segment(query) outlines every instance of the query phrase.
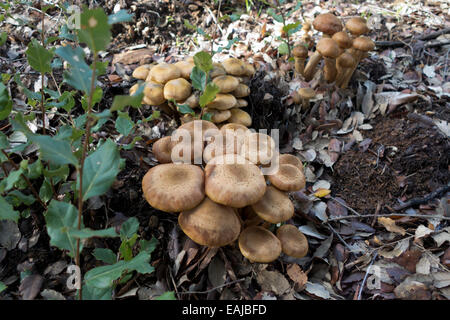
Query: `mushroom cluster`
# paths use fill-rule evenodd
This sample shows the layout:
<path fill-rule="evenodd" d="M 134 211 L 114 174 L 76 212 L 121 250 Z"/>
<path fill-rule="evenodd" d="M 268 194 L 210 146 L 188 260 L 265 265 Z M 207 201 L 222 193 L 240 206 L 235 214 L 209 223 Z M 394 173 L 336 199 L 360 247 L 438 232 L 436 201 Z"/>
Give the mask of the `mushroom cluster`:
<path fill-rule="evenodd" d="M 303 36 L 302 41 L 294 47 L 293 51 L 296 72 L 304 77 L 306 81 L 310 81 L 313 77 L 321 60 L 324 60 L 324 79 L 329 83 L 335 82 L 336 85 L 342 88 L 346 88 L 359 62 L 367 56 L 368 52 L 373 50 L 375 46 L 374 42 L 363 34 L 370 32 L 365 19 L 358 17 L 349 19 L 345 24 L 345 31 L 343 24 L 337 17 L 330 13 L 325 13 L 317 16 L 314 20 L 312 26 L 317 30 L 323 33 L 323 38 L 319 40 L 316 46 L 316 51 L 310 56 L 308 61 L 305 66 L 306 59 L 308 58 L 309 36 Z"/>
<path fill-rule="evenodd" d="M 252 124 L 252 120 L 249 114 L 240 108 L 247 107 L 248 103 L 244 98 L 250 95 L 250 89 L 248 83 L 255 73 L 255 69 L 252 64 L 243 61 L 236 58 L 229 58 L 219 63 L 213 63 L 213 68 L 208 75 L 214 83 L 218 86 L 220 90 L 213 101 L 207 104 L 203 113 L 210 113 L 212 123 L 238 123 L 248 127 Z M 193 110 L 199 107 L 199 93 L 193 90 L 190 77 L 195 64 L 192 55 L 184 60 L 172 64 L 164 63 L 154 65 L 148 64 L 137 67 L 133 72 L 133 77 L 145 81 L 143 104 L 158 106 L 163 110 L 170 110 L 170 100 L 175 100 L 177 105 L 187 105 Z M 187 122 L 196 118 L 190 114 L 187 114 L 182 118 L 182 122 Z M 130 95 L 134 94 L 137 90 L 140 84 L 135 84 L 130 89 Z"/>
<path fill-rule="evenodd" d="M 275 148 L 275 143 L 271 136 L 253 131 L 238 123 L 225 124 L 219 129 L 214 123 L 204 120 L 195 120 L 180 126 L 171 136 L 160 138 L 153 146 L 153 154 L 160 164 L 150 169 L 142 180 L 143 196 L 152 207 L 165 212 L 178 213 L 178 223 L 183 232 L 196 243 L 210 247 L 219 247 L 237 243 L 242 254 L 252 262 L 270 262 L 278 258 L 281 253 L 298 258 L 305 256 L 308 251 L 308 240 L 294 225 L 284 224 L 273 233 L 268 228 L 283 223 L 292 218 L 294 214 L 294 206 L 287 193 L 305 188 L 305 179 L 302 163 L 297 157 L 289 154 L 278 154 Z M 274 170 L 264 170 L 270 167 Z"/>

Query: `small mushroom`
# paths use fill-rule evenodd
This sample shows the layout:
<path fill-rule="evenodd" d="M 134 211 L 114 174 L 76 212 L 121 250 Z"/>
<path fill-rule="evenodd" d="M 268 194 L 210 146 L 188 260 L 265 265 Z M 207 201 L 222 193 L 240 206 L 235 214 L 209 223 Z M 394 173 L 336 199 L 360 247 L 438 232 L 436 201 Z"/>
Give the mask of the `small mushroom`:
<path fill-rule="evenodd" d="M 345 27 L 352 35 L 355 38 L 360 36 L 369 32 L 370 30 L 367 25 L 367 23 L 365 19 L 360 17 L 355 17 L 350 19 L 346 22 Z"/>
<path fill-rule="evenodd" d="M 207 104 L 208 109 L 227 110 L 233 108 L 236 104 L 236 99 L 232 94 L 224 93 L 218 93 L 213 101 Z"/>
<path fill-rule="evenodd" d="M 204 175 L 202 169 L 194 165 L 186 164 L 176 164 L 168 163 L 166 164 L 161 164 L 150 169 L 145 175 L 142 181 L 142 188 L 144 196 L 148 203 L 153 207 L 159 210 L 167 212 L 178 212 L 193 209 L 205 198 Z"/>
<path fill-rule="evenodd" d="M 245 157 L 249 161 L 258 165 L 261 164 L 269 164 L 274 156 L 275 154 L 275 142 L 272 137 L 266 134 L 254 132 L 245 136 L 244 142 L 240 152 L 241 156 Z"/>
<path fill-rule="evenodd" d="M 273 174 L 268 176 L 270 183 L 278 189 L 285 191 L 298 191 L 304 188 L 306 184 L 305 177 L 301 170 L 295 166 L 290 164 L 280 164 L 277 172 Z"/>
<path fill-rule="evenodd" d="M 271 231 L 259 226 L 250 226 L 243 230 L 240 235 L 238 240 L 239 248 L 243 256 L 250 260 L 252 262 L 265 263 L 269 263 L 277 259 L 282 252 L 281 243 L 277 237 Z"/>
<path fill-rule="evenodd" d="M 345 89 L 347 87 L 350 80 L 359 63 L 367 52 L 372 51 L 375 47 L 375 43 L 368 37 L 361 36 L 353 40 L 353 44 L 352 51 L 355 62 L 352 68 L 348 69 L 343 78 L 341 88 Z"/>
<path fill-rule="evenodd" d="M 157 140 L 157 141 L 153 143 L 152 152 L 156 159 L 161 163 L 168 163 L 172 162 L 171 155 L 171 150 L 170 146 L 171 138 L 170 136 L 166 136 Z"/>
<path fill-rule="evenodd" d="M 146 104 L 153 105 L 157 106 L 163 104 L 166 100 L 164 96 L 164 86 L 160 84 L 153 81 L 149 81 L 145 83 L 145 87 L 143 91 L 144 95 L 143 102 Z"/>
<path fill-rule="evenodd" d="M 305 45 L 301 44 L 296 46 L 293 49 L 293 54 L 295 62 L 295 71 L 299 74 L 304 75 L 305 61 L 308 56 L 308 51 Z"/>
<path fill-rule="evenodd" d="M 330 83 L 334 81 L 337 73 L 336 68 L 336 63 L 335 59 L 339 56 L 339 48 L 337 44 L 333 39 L 329 38 L 322 38 L 318 43 L 316 49 L 321 55 L 324 59 L 325 64 L 324 67 L 324 77 L 327 82 Z"/>
<path fill-rule="evenodd" d="M 336 81 L 335 81 L 337 86 L 341 87 L 345 76 L 348 71 L 354 66 L 355 62 L 353 55 L 348 52 L 345 52 L 339 56 L 336 61 L 336 66 L 337 72 Z"/>
<path fill-rule="evenodd" d="M 279 164 L 290 164 L 295 166 L 303 172 L 303 164 L 301 160 L 297 157 L 291 154 L 280 154 L 279 157 Z"/>
<path fill-rule="evenodd" d="M 146 81 L 154 81 L 161 84 L 164 84 L 171 80 L 175 79 L 180 78 L 181 74 L 180 70 L 174 65 L 173 64 L 169 64 L 163 63 L 165 64 L 160 64 L 153 67 L 150 71 L 147 77 Z"/>
<path fill-rule="evenodd" d="M 235 77 L 227 75 L 221 75 L 223 76 L 218 76 L 213 79 L 212 81 L 218 86 L 220 90 L 219 92 L 222 93 L 229 93 L 233 91 L 237 88 L 239 84 L 239 80 Z"/>
<path fill-rule="evenodd" d="M 148 65 L 142 65 L 138 67 L 133 71 L 132 76 L 137 79 L 145 80 L 147 77 L 150 70 L 153 66 L 154 65 L 150 65 L 146 64 Z"/>
<path fill-rule="evenodd" d="M 229 119 L 228 117 L 228 122 L 233 123 L 244 125 L 244 126 L 249 127 L 251 126 L 252 122 L 251 116 L 246 112 L 238 108 L 234 108 L 230 109 L 230 111 L 231 115 Z"/>
<path fill-rule="evenodd" d="M 205 108 L 205 113 L 207 113 L 211 114 L 211 121 L 214 123 L 219 123 L 223 122 L 227 120 L 231 117 L 231 113 L 230 110 L 218 110 Z"/>
<path fill-rule="evenodd" d="M 187 80 L 190 80 L 190 76 L 193 68 L 195 67 L 195 63 L 184 60 L 185 61 L 179 61 L 173 64 L 180 70 L 181 77 Z"/>
<path fill-rule="evenodd" d="M 213 63 L 213 67 L 211 71 L 210 70 L 210 75 L 211 79 L 215 79 L 214 78 L 219 76 L 226 75 L 226 72 L 222 65 L 223 64 L 217 63 Z"/>
<path fill-rule="evenodd" d="M 258 167 L 239 155 L 231 154 L 226 154 L 215 157 L 209 161 L 205 168 L 205 191 L 209 198 L 215 202 L 228 206 L 236 208 L 241 208 L 257 202 L 263 197 L 266 189 L 266 185 L 264 177 L 261 171 Z"/>
<path fill-rule="evenodd" d="M 173 79 L 168 81 L 164 86 L 164 98 L 168 100 L 173 99 L 176 101 L 182 101 L 186 99 L 191 95 L 192 89 L 191 85 L 186 79 L 182 78 L 176 78 L 178 79 Z"/>
<path fill-rule="evenodd" d="M 233 107 L 238 108 L 243 108 L 248 106 L 248 102 L 244 99 L 237 99 L 237 102 L 235 106 Z"/>
<path fill-rule="evenodd" d="M 236 98 L 240 98 L 247 97 L 250 93 L 250 88 L 246 85 L 242 83 L 239 83 L 237 87 L 230 93 L 233 94 Z"/>
<path fill-rule="evenodd" d="M 281 242 L 282 252 L 289 256 L 296 258 L 302 258 L 307 255 L 309 247 L 307 239 L 303 233 L 299 229 L 293 225 L 289 224 L 284 224 L 277 230 L 276 235 Z"/>
<path fill-rule="evenodd" d="M 272 186 L 268 186 L 264 195 L 261 200 L 252 205 L 252 208 L 255 212 L 260 217 L 264 220 L 269 222 L 275 224 L 286 221 L 291 218 L 294 214 L 294 207 L 291 201 L 286 193 L 279 190 Z"/>
<path fill-rule="evenodd" d="M 178 218 L 178 223 L 185 234 L 191 239 L 198 244 L 210 247 L 221 247 L 232 243 L 238 238 L 241 228 L 241 224 L 239 219 L 232 208 L 213 202 L 206 196 L 201 203 L 193 209 L 181 212 Z"/>
<path fill-rule="evenodd" d="M 313 99 L 315 96 L 315 92 L 313 89 L 309 88 L 300 88 L 297 92 L 301 100 L 302 110 L 306 111 L 305 110 L 309 109 L 310 99 Z"/>
<path fill-rule="evenodd" d="M 338 45 L 340 50 L 339 55 L 342 55 L 345 51 L 347 49 L 352 47 L 352 43 L 353 41 L 347 33 L 348 32 L 342 31 L 335 33 L 332 37 L 332 38 Z"/>
<path fill-rule="evenodd" d="M 242 76 L 246 74 L 246 68 L 244 63 L 240 60 L 236 58 L 228 58 L 222 62 L 222 65 L 225 70 L 227 74 L 235 76 Z"/>

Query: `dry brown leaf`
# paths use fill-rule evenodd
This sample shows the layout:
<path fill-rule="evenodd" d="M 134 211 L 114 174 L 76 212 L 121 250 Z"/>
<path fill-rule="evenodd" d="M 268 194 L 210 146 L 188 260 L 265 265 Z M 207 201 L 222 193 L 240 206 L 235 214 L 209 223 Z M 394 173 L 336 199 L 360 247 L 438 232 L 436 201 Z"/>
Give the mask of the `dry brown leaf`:
<path fill-rule="evenodd" d="M 303 271 L 298 264 L 290 264 L 287 268 L 287 274 L 292 281 L 294 281 L 295 285 L 294 289 L 298 292 L 303 290 L 308 280 L 308 278 L 305 272 L 303 272 Z"/>
<path fill-rule="evenodd" d="M 385 227 L 388 231 L 396 233 L 403 235 L 405 235 L 406 231 L 403 228 L 396 225 L 395 221 L 387 217 L 379 217 L 378 219 L 378 223 L 379 223 Z"/>

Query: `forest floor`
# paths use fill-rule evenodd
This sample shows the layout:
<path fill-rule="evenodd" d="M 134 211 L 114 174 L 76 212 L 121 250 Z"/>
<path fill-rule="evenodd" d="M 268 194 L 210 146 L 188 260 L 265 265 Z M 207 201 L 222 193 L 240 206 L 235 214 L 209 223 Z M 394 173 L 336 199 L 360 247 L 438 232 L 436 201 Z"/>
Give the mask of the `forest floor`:
<path fill-rule="evenodd" d="M 84 223 L 94 229 L 120 225 L 129 217 L 137 217 L 140 223 L 139 235 L 147 239 L 154 237 L 159 241 L 151 262 L 157 272 L 147 275 L 139 275 L 116 289 L 116 299 L 152 299 L 171 289 L 178 299 L 450 299 L 450 211 L 449 207 L 450 113 L 450 33 L 449 4 L 441 1 L 372 1 L 342 2 L 302 1 L 302 7 L 289 17 L 289 22 L 302 21 L 329 10 L 344 20 L 357 15 L 366 17 L 371 30 L 368 36 L 377 43 L 375 50 L 361 62 L 347 89 L 338 89 L 320 82 L 321 72 L 309 84 L 292 74 L 292 63 L 277 53 L 282 25 L 266 13 L 268 7 L 257 1 L 247 10 L 244 1 L 168 1 L 96 0 L 91 3 L 111 13 L 119 6 L 134 14 L 134 22 L 114 26 L 112 43 L 103 59 L 110 62 L 106 75 L 100 78 L 104 96 L 98 111 L 109 108 L 115 95 L 126 94 L 135 81 L 130 74 L 139 64 L 166 61 L 173 62 L 210 47 L 210 41 L 184 26 L 185 19 L 212 35 L 216 48 L 239 36 L 238 44 L 216 55 L 213 59 L 220 61 L 229 55 L 253 61 L 258 71 L 251 83 L 248 111 L 252 116 L 254 129 L 280 129 L 280 151 L 297 155 L 304 161 L 307 184 L 304 190 L 291 194 L 297 211 L 292 221 L 307 236 L 310 248 L 307 256 L 298 260 L 284 255 L 271 264 L 252 264 L 240 254 L 236 245 L 211 250 L 200 246 L 188 239 L 178 227 L 176 216 L 155 210 L 142 198 L 141 181 L 145 173 L 157 163 L 151 152 L 151 142 L 170 133 L 177 126 L 169 115 L 163 113 L 160 119 L 142 125 L 136 133 L 144 138 L 133 149 L 120 151 L 126 163 L 112 189 L 104 196 L 89 201 Z M 14 231 L 18 240 L 13 246 L 0 246 L 0 281 L 9 286 L 0 298 L 19 299 L 24 289 L 20 280 L 22 273 L 31 270 L 42 277 L 38 292 L 46 291 L 45 296 L 73 299 L 74 292 L 64 287 L 68 276 L 64 271 L 72 259 L 50 245 L 43 221 L 27 218 L 20 221 L 17 230 L 2 229 L 3 237 Z M 36 37 L 35 30 L 8 19 L 0 24 L 8 33 L 8 43 L 0 48 L 0 73 L 20 73 L 22 82 L 31 89 L 39 76 L 26 64 L 25 51 L 31 38 Z M 292 91 L 308 85 L 318 93 L 298 122 L 286 116 L 293 106 Z M 86 243 L 82 257 L 83 273 L 99 264 L 90 253 L 97 247 L 118 249 L 119 240 L 95 238 Z M 17 5 L 12 14 L 37 26 L 41 16 L 26 5 Z M 59 11 L 47 14 L 48 38 L 57 32 L 60 21 Z M 106 123 L 99 134 L 120 139 L 112 123 Z M 26 97 L 12 84 L 11 92 L 16 104 L 26 104 Z M 133 120 L 151 114 L 154 107 L 130 111 Z M 330 194 L 317 196 L 319 189 L 331 190 Z M 54 75 L 57 82 L 62 82 L 62 70 Z M 286 9 L 294 7 L 296 3 L 287 3 Z M 50 125 L 59 125 L 55 118 Z"/>

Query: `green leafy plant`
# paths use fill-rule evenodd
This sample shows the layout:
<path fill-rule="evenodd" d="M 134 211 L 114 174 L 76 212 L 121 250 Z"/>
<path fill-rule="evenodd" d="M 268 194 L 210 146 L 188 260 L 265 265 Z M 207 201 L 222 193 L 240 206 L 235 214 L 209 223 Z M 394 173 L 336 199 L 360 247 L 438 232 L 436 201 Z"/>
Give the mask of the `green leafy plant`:
<path fill-rule="evenodd" d="M 103 98 L 103 91 L 97 84 L 97 78 L 106 72 L 107 63 L 101 61 L 99 53 L 106 50 L 111 40 L 111 24 L 132 20 L 132 16 L 123 10 L 109 16 L 101 8 L 89 10 L 85 8 L 80 17 L 82 28 L 72 31 L 66 26 L 62 26 L 59 38 L 74 41 L 71 45 L 51 47 L 48 40 L 44 41 L 44 24 L 40 43 L 33 39 L 28 46 L 26 54 L 29 65 L 41 75 L 41 80 L 48 74 L 54 79 L 53 71 L 64 63 L 66 67 L 63 76 L 64 82 L 61 86 L 55 81 L 56 91 L 46 88 L 43 81 L 39 92 L 30 91 L 21 81 L 18 73 L 12 77 L 27 98 L 27 110 L 13 111 L 13 104 L 7 87 L 0 82 L 0 121 L 7 118 L 12 128 L 8 135 L 0 131 L 0 220 L 11 220 L 15 222 L 32 214 L 43 213 L 51 245 L 67 252 L 81 270 L 80 255 L 83 248 L 83 241 L 92 237 L 121 237 L 120 259 L 108 266 L 98 267 L 86 273 L 82 287 L 78 292 L 78 298 L 83 299 L 83 289 L 86 289 L 86 298 L 95 299 L 110 297 L 118 279 L 122 282 L 133 271 L 148 273 L 154 270 L 148 263 L 156 242 L 141 240 L 135 244 L 137 237 L 136 218 L 123 226 L 120 235 L 112 228 L 94 230 L 85 226 L 83 220 L 84 203 L 93 197 L 101 196 L 110 188 L 124 164 L 119 153 L 120 148 L 131 149 L 139 137 L 127 145 L 119 146 L 111 139 L 101 139 L 95 141 L 92 134 L 100 129 L 108 121 L 115 120 L 116 130 L 124 136 L 131 135 L 140 123 L 150 121 L 159 117 L 157 111 L 147 118 L 133 123 L 125 107 L 139 108 L 143 97 L 142 88 L 133 96 L 116 96 L 110 109 L 96 110 Z M 46 118 L 51 112 L 59 116 L 61 124 L 56 131 L 47 129 Z M 26 159 L 24 151 L 30 148 L 38 149 L 38 157 Z M 80 43 L 85 44 L 91 52 L 90 63 L 85 51 L 80 47 Z M 109 257 L 112 253 L 97 251 L 95 257 Z M 41 133 L 38 133 L 39 123 L 37 115 L 41 115 Z M 137 255 L 132 254 L 137 245 L 140 251 Z M 107 279 L 101 270 L 109 270 Z M 75 89 L 63 91 L 62 86 Z M 3 82 L 11 80 L 2 76 Z M 71 179 L 74 172 L 77 179 Z M 0 291 L 5 289 L 0 284 Z"/>

